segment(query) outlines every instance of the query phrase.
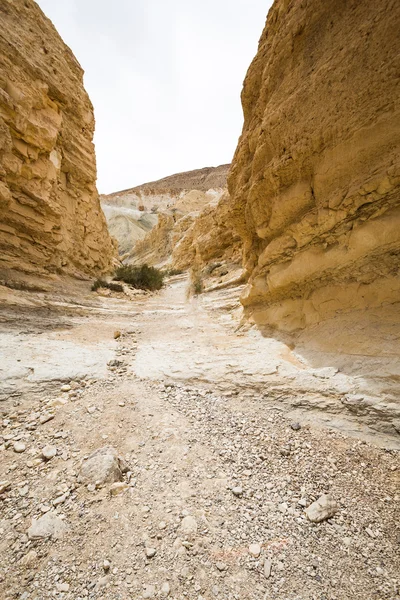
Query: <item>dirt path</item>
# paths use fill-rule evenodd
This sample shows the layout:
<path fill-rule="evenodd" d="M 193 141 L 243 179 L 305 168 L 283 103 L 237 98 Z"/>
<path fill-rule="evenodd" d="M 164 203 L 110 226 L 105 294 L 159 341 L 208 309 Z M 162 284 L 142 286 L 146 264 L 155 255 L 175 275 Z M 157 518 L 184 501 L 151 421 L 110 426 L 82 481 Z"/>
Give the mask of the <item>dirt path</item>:
<path fill-rule="evenodd" d="M 178 600 L 251 600 L 394 599 L 399 597 L 399 454 L 350 437 L 337 429 L 343 416 L 326 416 L 337 430 L 308 425 L 322 409 L 299 411 L 301 426 L 293 421 L 293 405 L 279 400 L 290 388 L 301 404 L 306 396 L 337 404 L 340 385 L 353 385 L 338 374 L 316 372 L 282 344 L 235 331 L 236 324 L 226 306 L 234 307 L 235 293 L 229 292 L 186 303 L 184 282 L 178 282 L 161 294 L 130 304 L 105 298 L 103 309 L 70 318 L 69 327 L 51 330 L 52 342 L 75 344 L 77 357 L 84 346 L 88 376 L 73 378 L 67 386 L 40 383 L 40 395 L 18 395 L 3 404 L 0 479 L 6 489 L 0 496 L 0 597 L 27 600 L 52 598 L 120 600 L 169 597 Z M 114 459 L 118 483 L 96 484 L 102 473 L 98 460 L 91 480 L 82 480 L 81 464 L 88 465 L 92 453 L 103 447 L 114 448 L 124 462 Z M 328 491 L 338 506 L 334 517 L 317 524 L 310 522 L 303 509 Z M 36 538 L 30 529 L 33 520 L 55 515 L 56 531 L 52 537 Z M 109 366 L 100 365 L 90 377 L 91 357 L 100 343 Z M 117 327 L 123 334 L 114 342 L 112 333 Z"/>

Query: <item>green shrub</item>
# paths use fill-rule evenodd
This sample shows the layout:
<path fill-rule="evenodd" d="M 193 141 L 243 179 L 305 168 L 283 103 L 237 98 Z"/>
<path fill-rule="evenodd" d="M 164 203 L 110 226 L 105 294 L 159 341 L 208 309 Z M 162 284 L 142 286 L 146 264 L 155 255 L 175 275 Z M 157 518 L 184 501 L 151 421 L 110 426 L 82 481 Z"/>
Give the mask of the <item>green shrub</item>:
<path fill-rule="evenodd" d="M 96 279 L 92 285 L 91 289 L 92 291 L 96 291 L 100 288 L 102 287 L 104 288 L 108 286 L 107 282 L 101 279 Z"/>
<path fill-rule="evenodd" d="M 164 276 L 172 277 L 170 276 L 180 275 L 184 273 L 185 272 L 181 269 L 176 269 L 172 268 L 164 271 L 163 270 Z"/>
<path fill-rule="evenodd" d="M 152 291 L 162 289 L 164 276 L 162 271 L 154 267 L 150 267 L 146 264 L 139 267 L 134 266 L 124 265 L 118 268 L 115 274 L 114 279 L 118 281 L 123 281 L 128 284 L 137 289 L 151 290 Z"/>
<path fill-rule="evenodd" d="M 124 290 L 122 285 L 118 283 L 111 282 L 107 284 L 108 289 L 109 289 L 112 291 L 119 292 L 123 292 Z"/>
<path fill-rule="evenodd" d="M 194 295 L 198 295 L 202 293 L 204 288 L 203 289 L 203 285 L 202 281 L 200 277 L 197 277 L 193 282 L 192 286 Z"/>
<path fill-rule="evenodd" d="M 100 279 L 97 279 L 92 285 L 91 289 L 93 290 L 91 291 L 96 291 L 100 288 L 106 288 L 116 292 L 123 292 L 123 286 L 120 284 L 111 282 L 109 283 L 104 280 Z"/>

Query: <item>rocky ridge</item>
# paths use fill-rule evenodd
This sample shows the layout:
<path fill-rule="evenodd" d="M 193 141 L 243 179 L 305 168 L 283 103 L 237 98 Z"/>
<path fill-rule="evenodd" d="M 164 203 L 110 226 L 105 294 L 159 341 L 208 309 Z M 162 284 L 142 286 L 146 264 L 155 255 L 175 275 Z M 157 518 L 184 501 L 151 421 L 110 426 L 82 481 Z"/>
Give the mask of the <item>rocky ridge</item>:
<path fill-rule="evenodd" d="M 115 253 L 100 206 L 96 186 L 96 165 L 93 141 L 94 123 L 93 108 L 83 86 L 83 71 L 70 49 L 64 43 L 53 26 L 33 0 L 4 0 L 0 6 L 0 142 L 0 269 L 9 277 L 11 272 L 76 274 L 103 272 L 110 269 Z"/>
<path fill-rule="evenodd" d="M 193 221 L 194 217 L 204 206 L 213 201 L 218 200 L 226 186 L 226 181 L 229 165 L 222 165 L 218 167 L 210 167 L 177 174 L 132 188 L 100 197 L 103 210 L 111 233 L 118 241 L 120 255 L 130 255 L 129 261 L 135 261 L 135 256 L 139 256 L 138 261 L 153 264 L 164 259 L 171 252 L 170 234 L 175 222 L 183 216 L 190 215 L 189 220 Z M 135 251 L 131 252 L 136 243 Z"/>

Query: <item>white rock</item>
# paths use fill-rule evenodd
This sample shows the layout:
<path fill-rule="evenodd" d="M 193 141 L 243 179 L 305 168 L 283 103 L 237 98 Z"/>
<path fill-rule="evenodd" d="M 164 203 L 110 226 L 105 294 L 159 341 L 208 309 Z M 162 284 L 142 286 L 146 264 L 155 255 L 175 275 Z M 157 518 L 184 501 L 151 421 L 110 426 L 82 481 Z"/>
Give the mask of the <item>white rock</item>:
<path fill-rule="evenodd" d="M 264 574 L 267 579 L 271 576 L 272 564 L 272 563 L 271 559 L 265 559 L 264 564 Z"/>
<path fill-rule="evenodd" d="M 70 588 L 69 584 L 67 583 L 57 583 L 56 586 L 58 591 L 61 592 L 68 592 Z"/>
<path fill-rule="evenodd" d="M 196 519 L 189 515 L 183 518 L 180 527 L 180 529 L 183 535 L 187 537 L 196 535 L 197 531 L 198 528 Z"/>
<path fill-rule="evenodd" d="M 63 392 L 67 392 L 71 390 L 71 386 L 67 384 L 65 384 L 61 387 L 61 391 Z"/>
<path fill-rule="evenodd" d="M 155 556 L 156 552 L 156 549 L 154 548 L 148 547 L 150 548 L 146 548 L 145 553 L 147 558 L 151 558 Z"/>
<path fill-rule="evenodd" d="M 144 599 L 153 598 L 155 595 L 155 586 L 153 585 L 146 585 L 143 593 L 143 597 Z"/>
<path fill-rule="evenodd" d="M 23 453 L 26 449 L 26 445 L 22 442 L 16 441 L 13 446 L 14 452 L 19 453 Z"/>
<path fill-rule="evenodd" d="M 323 494 L 318 500 L 313 503 L 305 510 L 307 517 L 311 522 L 318 523 L 330 518 L 338 511 L 338 506 L 335 500 L 328 494 Z"/>
<path fill-rule="evenodd" d="M 168 582 L 164 582 L 162 586 L 160 592 L 162 597 L 168 597 L 170 593 L 170 586 Z"/>
<path fill-rule="evenodd" d="M 238 497 L 242 495 L 243 494 L 243 490 L 242 487 L 238 486 L 236 486 L 232 488 L 232 493 L 236 496 Z"/>
<path fill-rule="evenodd" d="M 254 544 L 250 544 L 249 548 L 249 552 L 252 556 L 257 557 L 260 555 L 261 551 L 261 547 L 259 544 L 255 543 Z"/>
<path fill-rule="evenodd" d="M 43 459 L 47 461 L 52 459 L 53 458 L 57 455 L 57 449 L 55 446 L 47 445 L 42 449 L 42 455 Z"/>
<path fill-rule="evenodd" d="M 28 536 L 30 540 L 42 539 L 44 538 L 61 539 L 68 529 L 65 523 L 53 512 L 49 511 L 38 519 L 33 519 L 31 526 L 28 530 Z"/>

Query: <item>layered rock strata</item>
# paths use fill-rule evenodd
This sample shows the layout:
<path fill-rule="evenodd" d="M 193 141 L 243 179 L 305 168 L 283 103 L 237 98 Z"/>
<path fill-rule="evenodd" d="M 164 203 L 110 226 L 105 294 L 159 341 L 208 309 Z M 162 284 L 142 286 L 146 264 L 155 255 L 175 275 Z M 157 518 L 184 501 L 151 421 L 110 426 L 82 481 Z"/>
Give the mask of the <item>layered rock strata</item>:
<path fill-rule="evenodd" d="M 193 221 L 184 233 L 174 240 L 172 252 L 172 268 L 186 270 L 194 266 L 201 271 L 218 262 L 222 262 L 226 271 L 226 265 L 239 265 L 241 261 L 241 252 L 242 246 L 240 237 L 230 228 L 230 198 L 226 191 L 217 203 L 207 205 L 199 215 Z"/>
<path fill-rule="evenodd" d="M 93 107 L 83 86 L 83 71 L 70 49 L 64 43 L 53 26 L 33 0 L 3 0 L 0 5 L 0 269 L 6 274 L 13 270 L 31 273 L 66 273 L 74 275 L 108 271 L 111 266 L 115 252 L 100 205 L 96 188 L 96 164 L 93 142 L 94 122 Z"/>
<path fill-rule="evenodd" d="M 159 265 L 170 261 L 173 250 L 178 242 L 186 233 L 203 209 L 208 206 L 215 206 L 226 190 L 226 181 L 229 165 L 222 165 L 179 174 L 126 191 L 102 197 L 102 205 L 107 217 L 109 226 L 113 232 L 117 222 L 121 225 L 122 221 L 131 220 L 130 225 L 126 225 L 122 235 L 118 235 L 120 252 L 131 244 L 131 251 L 126 259 L 129 263 Z M 156 219 L 150 232 L 143 232 L 142 221 L 149 218 Z M 141 226 L 141 234 L 136 230 Z M 136 217 L 136 227 L 133 221 Z"/>
<path fill-rule="evenodd" d="M 256 323 L 292 332 L 347 313 L 391 309 L 391 322 L 398 322 L 400 290 L 400 113 L 399 42 L 400 4 L 392 0 L 303 0 L 276 0 L 270 11 L 257 53 L 247 73 L 242 94 L 244 125 L 228 181 L 232 202 L 232 225 L 244 241 L 244 265 L 250 280 L 242 300 L 248 314 Z"/>

